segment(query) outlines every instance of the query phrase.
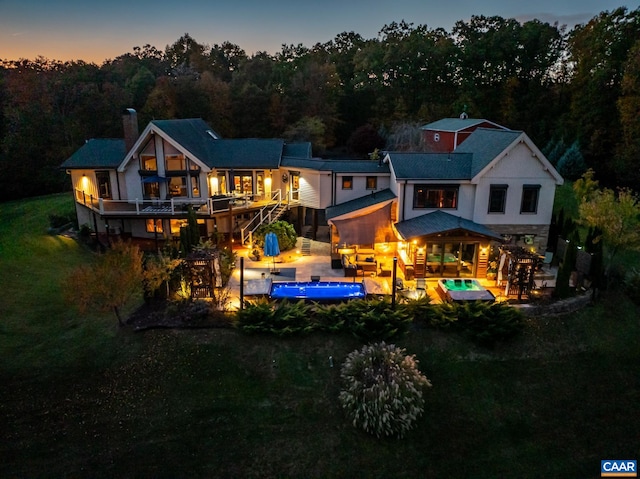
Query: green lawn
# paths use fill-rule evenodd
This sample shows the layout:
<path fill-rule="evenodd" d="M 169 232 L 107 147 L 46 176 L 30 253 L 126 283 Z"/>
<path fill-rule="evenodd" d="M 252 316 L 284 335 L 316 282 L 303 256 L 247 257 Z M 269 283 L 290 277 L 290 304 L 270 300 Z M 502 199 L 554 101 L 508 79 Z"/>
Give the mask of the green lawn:
<path fill-rule="evenodd" d="M 61 298 L 61 279 L 76 265 L 92 256 L 71 240 L 46 235 L 48 212 L 73 207 L 70 195 L 63 195 L 0 205 L 0 268 L 2 291 L 0 334 L 0 430 L 4 431 L 0 451 L 0 477 L 344 477 L 567 478 L 598 477 L 601 458 L 639 459 L 640 375 L 640 311 L 621 295 L 612 293 L 599 304 L 569 317 L 531 320 L 522 336 L 493 350 L 482 349 L 455 335 L 427 330 L 415 331 L 398 343 L 419 359 L 421 369 L 434 384 L 427 394 L 426 411 L 414 430 L 401 440 L 373 438 L 347 424 L 338 405 L 340 362 L 360 344 L 350 337 L 322 335 L 292 339 L 244 335 L 229 329 L 186 331 L 157 330 L 140 333 L 117 329 L 114 315 L 88 314 L 81 318 Z M 329 367 L 328 356 L 335 358 L 335 368 Z"/>

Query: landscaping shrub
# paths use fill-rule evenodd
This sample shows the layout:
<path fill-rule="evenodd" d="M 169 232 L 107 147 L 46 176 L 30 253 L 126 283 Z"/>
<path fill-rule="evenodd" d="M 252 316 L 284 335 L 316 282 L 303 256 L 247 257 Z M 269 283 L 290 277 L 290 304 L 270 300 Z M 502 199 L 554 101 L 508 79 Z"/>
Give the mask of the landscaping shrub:
<path fill-rule="evenodd" d="M 413 319 L 414 323 L 430 327 L 439 328 L 447 328 L 457 321 L 457 309 L 453 303 L 431 304 L 430 297 L 424 297 L 410 301 L 402 305 L 409 317 Z"/>
<path fill-rule="evenodd" d="M 310 319 L 310 313 L 311 307 L 302 301 L 292 303 L 285 301 L 278 304 L 262 299 L 257 301 L 248 303 L 245 308 L 237 313 L 237 327 L 242 331 L 248 333 L 270 333 L 280 336 L 284 336 L 307 333 L 311 332 L 314 328 L 313 323 Z"/>
<path fill-rule="evenodd" d="M 482 345 L 490 347 L 494 346 L 497 342 L 506 340 L 511 338 L 520 332 L 524 325 L 522 312 L 517 309 L 502 303 L 490 303 L 478 301 L 473 302 L 455 303 L 458 318 L 457 325 L 461 330 L 475 341 Z"/>
<path fill-rule="evenodd" d="M 315 303 L 312 309 L 312 315 L 311 315 L 314 327 L 317 330 L 325 332 L 336 333 L 344 331 L 346 327 L 346 324 L 344 312 L 344 303 L 334 304 L 327 304 Z"/>
<path fill-rule="evenodd" d="M 411 319 L 404 309 L 400 308 L 393 309 L 390 302 L 384 299 L 374 299 L 376 300 L 353 301 L 344 304 L 351 306 L 346 325 L 349 331 L 357 338 L 364 341 L 392 339 L 406 334 L 411 323 Z"/>
<path fill-rule="evenodd" d="M 253 235 L 254 243 L 261 248 L 264 246 L 264 238 L 268 232 L 274 232 L 277 237 L 280 251 L 286 251 L 292 249 L 296 246 L 297 238 L 298 237 L 294 227 L 289 223 L 285 221 L 277 221 L 269 224 L 264 224 L 257 228 L 256 232 Z"/>
<path fill-rule="evenodd" d="M 273 314 L 271 327 L 268 331 L 280 336 L 284 336 L 308 333 L 313 330 L 313 324 L 310 320 L 310 313 L 311 307 L 302 300 L 294 303 L 284 301 L 278 304 Z"/>
<path fill-rule="evenodd" d="M 245 307 L 236 313 L 236 324 L 239 329 L 246 333 L 258 333 L 268 331 L 274 314 L 274 304 L 266 299 L 261 299 L 254 301 L 245 303 Z"/>
<path fill-rule="evenodd" d="M 418 363 L 414 356 L 406 355 L 405 350 L 392 344 L 388 345 L 383 342 L 366 346 L 349 354 L 341 370 L 341 377 L 343 388 L 339 395 L 340 402 L 353 425 L 379 437 L 386 436 L 402 436 L 412 428 L 416 419 L 422 415 L 424 410 L 423 392 L 426 387 L 430 387 L 431 383 L 418 369 Z"/>

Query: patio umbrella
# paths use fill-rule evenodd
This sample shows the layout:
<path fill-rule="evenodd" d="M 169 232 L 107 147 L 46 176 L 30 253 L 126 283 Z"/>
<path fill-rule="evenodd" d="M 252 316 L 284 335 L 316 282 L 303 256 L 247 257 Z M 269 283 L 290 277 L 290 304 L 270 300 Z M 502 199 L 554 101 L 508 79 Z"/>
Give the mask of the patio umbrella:
<path fill-rule="evenodd" d="M 272 232 L 268 232 L 265 236 L 264 243 L 264 255 L 268 257 L 270 256 L 273 257 L 273 273 L 276 273 L 275 266 L 275 257 L 279 255 L 280 253 L 279 245 L 278 240 L 276 234 Z"/>

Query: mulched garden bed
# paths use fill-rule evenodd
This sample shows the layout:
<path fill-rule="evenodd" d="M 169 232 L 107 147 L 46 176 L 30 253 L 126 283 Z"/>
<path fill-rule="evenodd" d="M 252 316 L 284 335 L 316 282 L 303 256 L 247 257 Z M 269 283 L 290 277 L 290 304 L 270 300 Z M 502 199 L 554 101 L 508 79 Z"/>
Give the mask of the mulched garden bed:
<path fill-rule="evenodd" d="M 231 313 L 213 310 L 209 302 L 198 300 L 194 301 L 172 302 L 161 300 L 153 300 L 144 303 L 127 319 L 127 325 L 131 326 L 135 331 L 142 331 L 152 329 L 192 329 L 232 327 L 234 315 Z"/>

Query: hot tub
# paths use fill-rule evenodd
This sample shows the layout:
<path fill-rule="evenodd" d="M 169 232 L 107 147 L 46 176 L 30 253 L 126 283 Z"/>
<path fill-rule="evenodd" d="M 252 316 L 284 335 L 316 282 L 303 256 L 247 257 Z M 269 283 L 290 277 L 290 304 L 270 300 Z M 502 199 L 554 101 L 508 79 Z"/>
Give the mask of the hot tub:
<path fill-rule="evenodd" d="M 357 282 L 274 282 L 271 286 L 269 296 L 273 299 L 284 299 L 318 301 L 341 301 L 353 299 L 363 299 L 366 295 L 366 291 L 363 283 Z"/>
<path fill-rule="evenodd" d="M 464 301 L 494 301 L 495 297 L 492 292 L 486 289 L 475 279 L 442 279 L 438 280 L 438 284 L 437 291 L 443 300 L 455 302 Z"/>

